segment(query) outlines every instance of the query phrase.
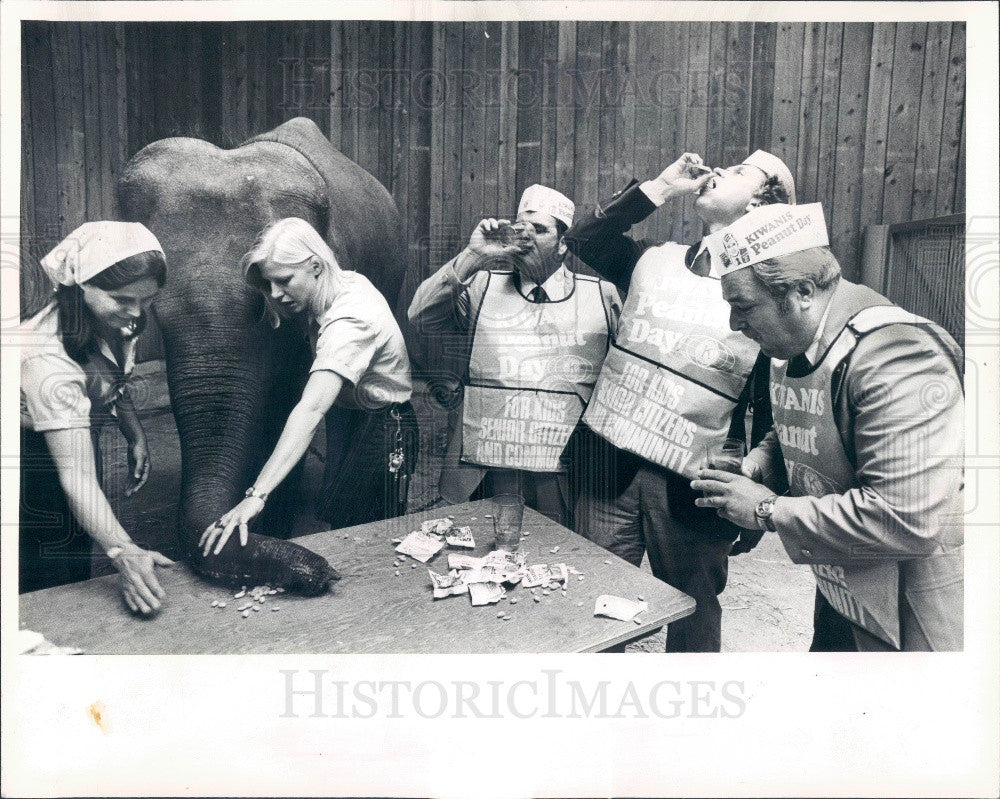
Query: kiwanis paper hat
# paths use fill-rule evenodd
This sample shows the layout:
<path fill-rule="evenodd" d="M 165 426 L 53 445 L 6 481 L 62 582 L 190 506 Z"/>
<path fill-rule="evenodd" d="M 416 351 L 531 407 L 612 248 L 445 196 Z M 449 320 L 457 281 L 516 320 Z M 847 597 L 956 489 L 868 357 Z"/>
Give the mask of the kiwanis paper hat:
<path fill-rule="evenodd" d="M 776 177 L 786 190 L 790 203 L 795 205 L 796 197 L 794 179 L 787 165 L 778 157 L 764 150 L 757 150 L 741 163 L 754 166 L 762 171 L 769 177 Z"/>
<path fill-rule="evenodd" d="M 66 286 L 83 284 L 112 265 L 127 258 L 144 252 L 155 251 L 163 252 L 162 247 L 154 234 L 141 224 L 115 221 L 98 221 L 85 223 L 72 232 L 39 262 L 53 283 Z"/>
<path fill-rule="evenodd" d="M 568 228 L 572 225 L 575 208 L 574 203 L 566 196 L 555 190 L 539 184 L 534 184 L 525 189 L 521 197 L 517 211 L 518 215 L 526 211 L 532 211 L 545 213 L 565 223 Z"/>
<path fill-rule="evenodd" d="M 828 245 L 829 241 L 822 207 L 819 202 L 805 205 L 771 204 L 753 209 L 731 225 L 707 236 L 705 241 L 716 271 L 722 276 L 771 258 L 789 254 L 814 247 Z"/>

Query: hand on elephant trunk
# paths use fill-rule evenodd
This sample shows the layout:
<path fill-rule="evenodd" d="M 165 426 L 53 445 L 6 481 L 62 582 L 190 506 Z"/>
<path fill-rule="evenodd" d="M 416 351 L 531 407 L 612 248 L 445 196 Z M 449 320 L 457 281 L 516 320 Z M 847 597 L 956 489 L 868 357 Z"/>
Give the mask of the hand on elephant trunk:
<path fill-rule="evenodd" d="M 258 496 L 250 496 L 241 501 L 238 505 L 226 513 L 217 521 L 205 529 L 199 541 L 198 547 L 203 547 L 203 555 L 207 557 L 214 543 L 215 547 L 213 554 L 218 555 L 234 530 L 238 528 L 240 545 L 246 546 L 249 534 L 248 524 L 263 511 L 266 502 Z"/>
<path fill-rule="evenodd" d="M 217 554 L 205 555 L 200 550 L 193 553 L 191 559 L 194 570 L 204 578 L 230 586 L 266 585 L 307 596 L 316 596 L 328 590 L 331 580 L 340 580 L 340 575 L 325 558 L 293 542 L 250 533 L 245 547 L 231 541 Z"/>

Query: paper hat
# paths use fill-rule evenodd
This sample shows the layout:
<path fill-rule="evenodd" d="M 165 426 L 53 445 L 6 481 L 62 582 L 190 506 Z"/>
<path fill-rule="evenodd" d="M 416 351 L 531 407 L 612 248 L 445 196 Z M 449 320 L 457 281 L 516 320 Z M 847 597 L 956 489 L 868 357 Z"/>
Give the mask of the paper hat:
<path fill-rule="evenodd" d="M 776 156 L 763 150 L 757 150 L 741 163 L 754 166 L 761 170 L 769 177 L 776 177 L 787 191 L 790 204 L 795 204 L 796 200 L 794 179 L 791 172 L 784 162 Z"/>
<path fill-rule="evenodd" d="M 771 258 L 786 255 L 814 247 L 828 245 L 829 241 L 822 207 L 819 202 L 805 205 L 771 204 L 753 209 L 734 223 L 706 237 L 705 242 L 711 256 L 713 267 L 722 276 Z"/>
<path fill-rule="evenodd" d="M 525 189 L 521 197 L 517 211 L 518 215 L 526 211 L 532 211 L 545 213 L 565 223 L 568 229 L 572 225 L 575 208 L 574 203 L 566 196 L 555 190 L 539 184 L 534 184 Z"/>
<path fill-rule="evenodd" d="M 66 286 L 83 284 L 107 268 L 124 259 L 144 252 L 155 251 L 163 253 L 162 247 L 153 233 L 140 223 L 129 223 L 114 221 L 87 222 L 76 229 L 39 262 L 53 283 Z"/>

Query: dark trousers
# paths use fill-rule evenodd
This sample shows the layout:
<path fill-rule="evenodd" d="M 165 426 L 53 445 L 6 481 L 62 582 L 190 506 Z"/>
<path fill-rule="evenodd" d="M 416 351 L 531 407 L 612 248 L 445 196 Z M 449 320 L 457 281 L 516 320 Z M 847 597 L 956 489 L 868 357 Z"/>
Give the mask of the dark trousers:
<path fill-rule="evenodd" d="M 666 645 L 667 652 L 718 652 L 721 648 L 721 607 L 717 597 L 725 589 L 728 573 L 728 555 L 735 537 L 735 529 L 722 522 L 713 511 L 697 508 L 687 480 L 652 465 L 638 466 L 631 481 L 616 495 L 594 489 L 596 484 L 590 481 L 590 488 L 581 493 L 576 506 L 576 530 L 580 534 L 636 566 L 640 566 L 644 552 L 648 555 L 653 575 L 695 599 L 697 605 L 694 614 L 669 624 Z"/>
<path fill-rule="evenodd" d="M 21 436 L 19 518 L 19 592 L 23 593 L 87 579 L 91 570 L 91 538 L 75 519 L 61 485 L 56 465 L 52 459 L 43 434 L 22 427 Z"/>
<path fill-rule="evenodd" d="M 419 430 L 416 416 L 410 402 L 372 411 L 337 409 L 338 421 L 344 420 L 338 429 L 343 436 L 335 449 L 328 449 L 323 482 L 329 489 L 321 504 L 321 517 L 335 529 L 396 517 L 406 512 L 409 478 L 415 468 L 419 447 Z M 396 447 L 397 422 L 393 416 L 394 408 L 398 415 L 405 460 L 402 468 L 395 475 L 389 471 L 389 455 Z"/>

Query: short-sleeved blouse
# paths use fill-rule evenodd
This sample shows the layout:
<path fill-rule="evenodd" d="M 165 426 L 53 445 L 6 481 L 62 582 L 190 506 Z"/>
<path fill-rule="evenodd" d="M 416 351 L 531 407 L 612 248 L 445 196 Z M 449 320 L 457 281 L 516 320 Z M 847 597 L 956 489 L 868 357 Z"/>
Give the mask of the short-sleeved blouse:
<path fill-rule="evenodd" d="M 311 338 L 315 355 L 310 371 L 328 370 L 337 373 L 351 385 L 341 391 L 336 404 L 354 408 L 375 409 L 409 400 L 412 392 L 410 363 L 402 333 L 385 298 L 363 274 L 346 270 L 341 273 L 337 294 L 330 308 L 319 318 L 311 329 Z"/>
<path fill-rule="evenodd" d="M 124 364 L 119 366 L 109 345 L 100 339 L 99 351 L 91 353 L 83 366 L 68 355 L 59 336 L 58 307 L 53 301 L 38 313 L 21 323 L 18 328 L 18 342 L 21 348 L 21 424 L 38 432 L 90 427 L 93 418 L 114 415 L 114 405 L 125 389 L 126 379 L 134 367 L 135 339 L 126 341 L 124 348 Z"/>

